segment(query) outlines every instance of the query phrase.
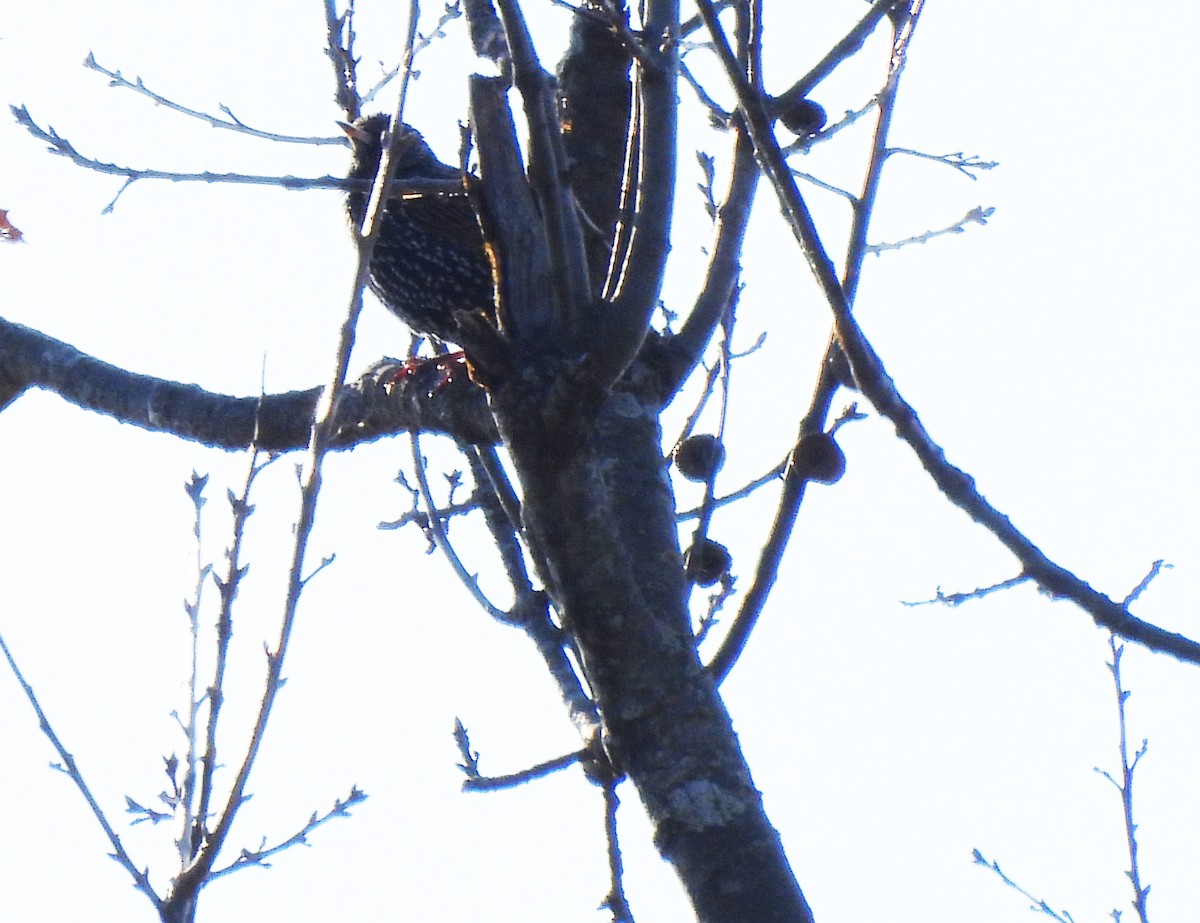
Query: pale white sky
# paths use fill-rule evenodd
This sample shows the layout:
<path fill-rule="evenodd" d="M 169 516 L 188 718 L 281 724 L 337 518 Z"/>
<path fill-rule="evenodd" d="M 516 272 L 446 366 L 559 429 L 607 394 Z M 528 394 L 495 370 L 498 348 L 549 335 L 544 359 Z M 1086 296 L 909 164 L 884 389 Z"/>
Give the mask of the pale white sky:
<path fill-rule="evenodd" d="M 1172 563 L 1134 610 L 1166 628 L 1199 637 L 1196 326 L 1195 38 L 1200 12 L 1178 3 L 931 3 L 912 48 L 892 141 L 935 154 L 961 150 L 1002 164 L 975 182 L 928 162 L 895 160 L 888 168 L 872 240 L 894 240 L 950 223 L 978 204 L 998 208 L 989 226 L 867 261 L 858 314 L 899 385 L 950 457 L 1051 556 L 1115 598 L 1123 597 L 1159 557 Z M 1080 612 L 1025 588 L 953 610 L 900 605 L 1013 577 L 1013 559 L 941 497 L 888 425 L 874 416 L 841 432 L 850 468 L 840 485 L 811 490 L 772 601 L 725 693 L 758 784 L 820 923 L 877 919 L 1003 923 L 1028 918 L 1027 902 L 970 861 L 976 847 L 1040 897 L 1084 922 L 1131 910 L 1117 795 L 1092 767 L 1116 770 L 1116 722 L 1105 636 Z M 481 614 L 415 532 L 378 532 L 408 501 L 390 479 L 411 457 L 404 439 L 331 458 L 312 554 L 338 556 L 305 595 L 282 694 L 230 848 L 276 842 L 358 784 L 371 798 L 273 863 L 211 884 L 200 920 L 412 918 L 445 921 L 597 921 L 606 886 L 599 794 L 575 770 L 511 793 L 462 796 L 450 729 L 462 717 L 489 773 L 508 772 L 572 749 L 576 743 L 528 642 Z M 0 629 L 135 859 L 165 891 L 173 831 L 125 824 L 124 796 L 148 804 L 163 787 L 162 757 L 184 746 L 170 713 L 183 708 L 188 642 L 182 600 L 190 595 L 196 560 L 184 483 L 193 469 L 210 474 L 203 555 L 220 566 L 228 525 L 225 487 L 238 488 L 246 460 L 103 420 L 36 392 L 0 413 Z M 308 387 L 323 380 L 354 267 L 337 193 L 138 183 L 102 216 L 120 183 L 54 159 L 12 122 L 0 120 L 0 200 L 28 243 L 0 248 L 0 313 L 124 367 L 242 395 L 268 389 Z M 336 117 L 319 3 L 216 1 L 203 5 L 45 0 L 0 12 L 0 88 L 88 155 L 135 166 L 316 176 L 345 170 L 345 150 L 274 145 L 207 128 L 117 89 L 79 65 L 87 54 L 196 109 L 226 104 L 247 123 L 294 134 L 331 134 Z M 0 886 L 7 920 L 152 919 L 68 779 L 46 768 L 53 756 L 15 680 L 0 675 Z M 770 331 L 763 350 L 735 367 L 729 455 L 718 489 L 730 490 L 776 463 L 792 437 L 830 321 L 766 190 L 747 250 L 741 343 Z M 1142 866 L 1155 921 L 1192 920 L 1200 900 L 1198 670 L 1130 646 L 1124 659 L 1132 738 L 1151 740 L 1136 783 Z M 275 637 L 297 498 L 292 459 L 263 475 L 247 542 L 251 570 L 239 602 L 224 746 L 235 754 L 260 694 L 263 639 Z M 408 116 L 452 160 L 468 66 L 460 22 L 441 53 L 423 56 Z M 686 920 L 686 905 L 626 786 L 622 819 L 629 896 L 639 921 Z M 791 23 L 779 1 L 768 4 L 768 86 L 789 86 L 867 6 L 838 0 L 820 25 Z M 678 310 L 693 296 L 707 234 L 690 149 L 681 154 L 680 215 L 667 297 Z M 767 492 L 716 519 L 713 535 L 730 546 L 745 585 L 775 497 Z M 364 66 L 395 59 L 402 26 L 396 4 L 362 2 L 358 29 Z M 867 99 L 885 62 L 879 47 L 813 94 L 834 115 Z M 853 183 L 861 170 L 865 132 L 849 132 L 799 165 L 829 181 Z M 354 367 L 406 349 L 404 328 L 374 304 L 364 314 Z M 565 17 L 547 3 L 528 3 L 548 63 L 556 59 Z M 810 195 L 833 253 L 847 222 L 841 202 L 815 191 Z M 456 526 L 468 564 L 494 586 L 490 549 Z M 724 139 L 696 129 L 686 142 L 723 154 Z M 450 458 L 436 440 L 425 440 L 432 460 Z"/>

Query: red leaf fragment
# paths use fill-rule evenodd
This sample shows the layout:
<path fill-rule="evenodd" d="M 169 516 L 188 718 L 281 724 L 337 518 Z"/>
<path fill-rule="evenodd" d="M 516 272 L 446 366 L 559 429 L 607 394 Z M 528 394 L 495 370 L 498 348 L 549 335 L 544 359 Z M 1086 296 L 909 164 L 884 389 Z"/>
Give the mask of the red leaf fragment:
<path fill-rule="evenodd" d="M 21 230 L 11 223 L 8 219 L 8 211 L 0 208 L 0 240 L 8 242 L 19 242 L 23 236 Z"/>

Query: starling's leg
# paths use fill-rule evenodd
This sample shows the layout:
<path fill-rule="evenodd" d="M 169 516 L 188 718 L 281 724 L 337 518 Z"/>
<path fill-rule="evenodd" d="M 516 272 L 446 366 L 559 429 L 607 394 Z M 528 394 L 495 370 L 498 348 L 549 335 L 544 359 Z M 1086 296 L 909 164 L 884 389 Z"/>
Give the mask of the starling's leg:
<path fill-rule="evenodd" d="M 384 387 L 389 391 L 406 378 L 422 377 L 429 381 L 429 388 L 434 391 L 452 382 L 458 374 L 469 373 L 465 354 L 461 350 L 434 357 L 414 357 L 407 359 Z M 436 375 L 436 381 L 432 380 Z"/>

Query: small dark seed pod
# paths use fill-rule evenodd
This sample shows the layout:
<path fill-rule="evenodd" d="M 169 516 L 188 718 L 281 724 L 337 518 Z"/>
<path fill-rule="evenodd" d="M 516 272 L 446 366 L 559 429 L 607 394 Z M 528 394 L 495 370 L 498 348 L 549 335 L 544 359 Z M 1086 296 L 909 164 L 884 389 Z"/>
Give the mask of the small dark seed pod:
<path fill-rule="evenodd" d="M 689 577 L 698 585 L 704 587 L 712 586 L 728 573 L 732 564 L 732 558 L 727 548 L 721 544 L 706 538 L 698 544 L 693 544 L 685 554 L 685 566 Z"/>
<path fill-rule="evenodd" d="M 796 92 L 796 88 L 792 88 L 774 99 L 774 112 L 787 129 L 802 139 L 818 133 L 826 125 L 827 115 L 823 107 Z"/>
<path fill-rule="evenodd" d="M 836 483 L 843 476 L 846 466 L 845 455 L 832 436 L 826 433 L 814 433 L 805 436 L 801 439 L 793 454 L 793 464 L 799 475 L 808 480 L 826 484 Z"/>
<path fill-rule="evenodd" d="M 708 434 L 700 434 L 689 437 L 680 444 L 675 451 L 674 458 L 676 466 L 682 476 L 692 481 L 705 482 L 722 468 L 725 458 L 725 449 L 716 436 Z"/>

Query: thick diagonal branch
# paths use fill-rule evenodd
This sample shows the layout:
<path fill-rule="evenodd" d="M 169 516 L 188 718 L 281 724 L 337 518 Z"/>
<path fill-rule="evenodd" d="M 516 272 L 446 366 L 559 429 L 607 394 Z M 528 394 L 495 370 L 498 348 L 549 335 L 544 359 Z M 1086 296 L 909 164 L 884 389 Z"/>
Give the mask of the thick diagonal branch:
<path fill-rule="evenodd" d="M 1021 561 L 1024 572 L 1054 597 L 1069 599 L 1085 610 L 1097 624 L 1121 636 L 1190 663 L 1200 664 L 1200 643 L 1145 622 L 1049 558 L 1002 513 L 985 499 L 970 475 L 951 464 L 921 422 L 914 408 L 903 399 L 879 357 L 856 321 L 834 265 L 821 242 L 814 221 L 786 165 L 760 101 L 745 80 L 716 22 L 712 6 L 707 0 L 698 0 L 700 9 L 713 32 L 719 54 L 738 97 L 764 171 L 769 175 L 789 224 L 832 311 L 838 340 L 850 363 L 856 383 L 878 411 L 895 425 L 898 435 L 908 443 L 944 495 L 992 533 Z M 898 79 L 909 30 L 898 38 L 892 80 Z M 914 11 L 918 12 L 922 0 L 913 0 Z"/>
<path fill-rule="evenodd" d="M 306 446 L 319 388 L 253 397 L 238 397 L 212 393 L 194 385 L 139 374 L 116 367 L 42 333 L 0 318 L 0 382 L 13 400 L 28 387 L 47 390 L 80 407 L 144 428 L 224 449 L 241 450 L 254 443 L 269 453 L 294 450 Z M 398 361 L 385 359 L 344 388 L 338 406 L 333 448 L 344 448 L 408 430 L 444 433 L 474 444 L 494 444 L 497 436 L 482 390 L 463 372 L 448 377 L 435 365 L 412 367 Z"/>

